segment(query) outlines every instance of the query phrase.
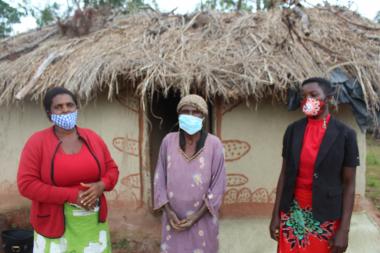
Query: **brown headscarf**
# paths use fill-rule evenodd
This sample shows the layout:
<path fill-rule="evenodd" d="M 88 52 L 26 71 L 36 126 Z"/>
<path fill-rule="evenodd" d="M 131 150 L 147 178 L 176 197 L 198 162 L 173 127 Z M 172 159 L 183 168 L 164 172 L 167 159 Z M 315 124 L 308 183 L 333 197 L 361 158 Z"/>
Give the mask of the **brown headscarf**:
<path fill-rule="evenodd" d="M 177 113 L 179 113 L 183 106 L 188 105 L 192 106 L 199 110 L 205 116 L 209 115 L 208 114 L 208 109 L 206 101 L 200 96 L 195 94 L 191 94 L 183 97 L 180 101 L 177 107 Z"/>

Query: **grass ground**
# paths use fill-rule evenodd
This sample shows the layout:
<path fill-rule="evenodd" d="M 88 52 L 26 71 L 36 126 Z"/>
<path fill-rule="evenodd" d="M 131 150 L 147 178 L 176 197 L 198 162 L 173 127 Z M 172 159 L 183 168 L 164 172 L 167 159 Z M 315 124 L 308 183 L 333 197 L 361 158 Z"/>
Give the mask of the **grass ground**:
<path fill-rule="evenodd" d="M 370 135 L 367 139 L 367 152 L 366 163 L 367 167 L 366 176 L 367 181 L 366 186 L 366 196 L 371 199 L 377 209 L 380 210 L 380 140 L 374 140 Z"/>

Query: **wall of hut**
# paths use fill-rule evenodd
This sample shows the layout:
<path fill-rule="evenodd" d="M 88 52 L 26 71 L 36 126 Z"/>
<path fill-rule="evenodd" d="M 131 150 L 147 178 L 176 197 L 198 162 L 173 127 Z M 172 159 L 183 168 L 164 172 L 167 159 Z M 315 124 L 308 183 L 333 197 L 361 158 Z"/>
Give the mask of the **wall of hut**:
<path fill-rule="evenodd" d="M 217 131 L 225 147 L 225 155 L 228 178 L 227 191 L 224 198 L 224 206 L 223 210 L 226 214 L 235 216 L 237 215 L 268 214 L 272 207 L 275 197 L 276 186 L 282 163 L 282 159 L 281 155 L 283 134 L 289 124 L 303 117 L 301 111 L 288 112 L 285 106 L 270 102 L 257 105 L 252 103 L 249 108 L 244 104 L 234 104 L 226 106 L 220 106 L 217 115 Z M 343 105 L 338 108 L 338 112 L 332 114 L 351 127 L 356 131 L 360 154 L 361 165 L 357 168 L 356 193 L 356 198 L 364 197 L 365 191 L 365 170 L 366 142 L 365 135 L 360 130 L 357 124 L 349 106 Z"/>
<path fill-rule="evenodd" d="M 149 122 L 139 107 L 139 100 L 131 97 L 114 99 L 111 103 L 104 97 L 100 97 L 93 103 L 83 106 L 79 114 L 79 126 L 93 129 L 104 139 L 120 169 L 120 178 L 115 190 L 107 194 L 110 207 L 109 221 L 113 240 L 119 242 L 125 238 L 144 244 L 142 247 L 148 251 L 156 249 L 159 241 L 160 231 L 159 214 L 151 213 L 151 177 L 149 159 Z M 287 125 L 303 116 L 298 112 L 287 112 L 285 106 L 271 103 L 263 103 L 249 107 L 244 104 L 218 105 L 214 107 L 214 131 L 224 143 L 228 180 L 227 190 L 222 211 L 223 217 L 234 217 L 244 215 L 269 215 L 275 196 L 275 188 L 281 165 L 282 137 Z M 26 102 L 20 105 L 4 106 L 0 107 L 0 212 L 0 230 L 12 227 L 28 227 L 28 208 L 30 202 L 19 195 L 16 184 L 18 161 L 24 143 L 31 134 L 50 125 L 40 104 Z M 352 127 L 357 131 L 360 151 L 361 165 L 358 169 L 357 184 L 357 196 L 364 196 L 365 188 L 365 135 L 361 133 L 348 106 L 342 106 L 337 117 Z"/>

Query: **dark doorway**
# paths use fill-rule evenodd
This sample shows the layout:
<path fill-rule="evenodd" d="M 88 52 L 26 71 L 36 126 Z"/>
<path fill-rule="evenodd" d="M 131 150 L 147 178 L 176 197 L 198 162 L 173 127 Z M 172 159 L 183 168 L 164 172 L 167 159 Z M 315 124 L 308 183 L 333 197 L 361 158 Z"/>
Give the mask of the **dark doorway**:
<path fill-rule="evenodd" d="M 160 146 L 162 139 L 169 133 L 178 131 L 179 128 L 178 123 L 177 106 L 180 100 L 180 92 L 170 91 L 166 97 L 161 93 L 155 92 L 152 98 L 149 98 L 148 105 L 149 106 L 148 113 L 148 118 L 150 122 L 149 130 L 149 139 L 150 161 L 151 181 L 152 197 L 153 195 L 153 179 Z M 212 108 L 209 103 L 209 112 L 208 119 L 206 119 L 206 129 L 212 134 Z"/>
<path fill-rule="evenodd" d="M 150 122 L 150 127 L 149 125 L 150 133 L 149 138 L 150 146 L 149 144 L 150 155 L 151 175 L 153 176 L 156 165 L 157 160 L 160 146 L 162 140 L 168 133 L 178 131 L 178 118 L 176 110 L 177 105 L 180 100 L 180 95 L 173 92 L 169 92 L 171 93 L 165 98 L 161 93 L 155 93 L 149 102 L 149 111 L 148 118 Z"/>

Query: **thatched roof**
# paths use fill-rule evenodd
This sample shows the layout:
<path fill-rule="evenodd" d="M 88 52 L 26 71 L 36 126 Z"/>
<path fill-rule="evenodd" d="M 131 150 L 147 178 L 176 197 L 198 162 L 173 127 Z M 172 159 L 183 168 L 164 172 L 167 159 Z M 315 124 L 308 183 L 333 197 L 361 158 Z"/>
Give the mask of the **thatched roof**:
<path fill-rule="evenodd" d="M 147 12 L 126 16 L 109 17 L 102 28 L 80 37 L 68 37 L 60 34 L 56 25 L 0 41 L 0 104 L 11 103 L 17 98 L 39 99 L 50 86 L 64 86 L 76 92 L 81 99 L 90 100 L 101 92 L 107 92 L 110 98 L 128 85 L 130 91 L 142 96 L 155 90 L 166 91 L 172 88 L 179 90 L 184 94 L 196 89 L 209 97 L 221 96 L 225 98 L 248 98 L 253 97 L 259 100 L 268 96 L 281 100 L 285 99 L 287 89 L 309 77 L 319 75 L 325 76 L 333 69 L 338 67 L 353 77 L 357 77 L 362 86 L 367 104 L 371 110 L 378 105 L 380 81 L 380 26 L 349 11 L 325 9 L 306 9 L 310 22 L 311 36 L 306 36 L 302 33 L 299 19 L 294 15 L 279 9 L 267 12 L 249 13 L 199 13 L 191 17 L 164 15 L 152 12 Z"/>

